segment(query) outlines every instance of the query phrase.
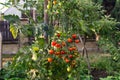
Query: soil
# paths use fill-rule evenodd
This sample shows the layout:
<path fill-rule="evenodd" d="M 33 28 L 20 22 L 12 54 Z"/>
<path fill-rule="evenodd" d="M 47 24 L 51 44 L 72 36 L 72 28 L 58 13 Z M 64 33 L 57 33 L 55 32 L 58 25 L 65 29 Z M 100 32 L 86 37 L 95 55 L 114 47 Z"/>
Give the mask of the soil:
<path fill-rule="evenodd" d="M 91 74 L 92 75 L 94 80 L 100 80 L 100 78 L 103 78 L 108 76 L 107 72 L 105 71 L 107 70 L 102 70 L 98 69 L 94 68 L 96 69 L 92 69 Z"/>

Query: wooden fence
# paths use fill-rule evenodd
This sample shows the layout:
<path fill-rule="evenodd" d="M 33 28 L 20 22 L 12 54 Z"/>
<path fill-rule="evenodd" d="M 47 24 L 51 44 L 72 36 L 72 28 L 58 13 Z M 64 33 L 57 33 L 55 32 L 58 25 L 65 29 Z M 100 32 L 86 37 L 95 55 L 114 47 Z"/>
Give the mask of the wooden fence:
<path fill-rule="evenodd" d="M 13 37 L 10 31 L 10 23 L 7 21 L 0 21 L 0 31 L 2 35 L 2 40 L 3 42 L 1 43 L 18 43 L 18 36 L 15 40 Z"/>
<path fill-rule="evenodd" d="M 5 44 L 16 44 L 17 42 L 18 46 L 19 49 L 19 35 L 15 40 L 13 37 L 10 31 L 10 23 L 7 21 L 0 21 L 0 70 L 2 67 L 2 54 L 5 54 L 3 53 L 4 51 L 2 46 Z M 10 54 L 13 54 L 11 51 Z M 16 47 L 17 47 L 17 46 L 16 45 Z M 13 50 L 13 52 L 14 52 L 14 51 Z M 7 53 L 6 52 L 6 54 L 7 54 Z"/>

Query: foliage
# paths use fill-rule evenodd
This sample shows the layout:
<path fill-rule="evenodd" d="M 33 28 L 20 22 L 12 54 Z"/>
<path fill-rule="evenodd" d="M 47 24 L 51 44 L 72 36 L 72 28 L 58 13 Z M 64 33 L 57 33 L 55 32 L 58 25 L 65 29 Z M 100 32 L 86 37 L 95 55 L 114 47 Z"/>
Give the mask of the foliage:
<path fill-rule="evenodd" d="M 111 71 L 114 71 L 119 73 L 119 68 L 120 70 L 119 66 L 120 66 L 119 60 L 120 62 L 120 57 L 119 53 L 120 51 L 118 46 L 118 48 L 113 44 L 114 43 L 110 41 L 110 39 L 101 38 L 103 39 L 101 41 L 100 39 L 100 44 L 103 46 L 101 47 L 105 49 L 102 49 L 106 51 L 104 52 L 110 53 L 111 57 L 110 55 L 109 64 L 110 67 L 111 65 Z"/>
<path fill-rule="evenodd" d="M 117 23 L 115 22 L 120 20 L 118 19 L 119 13 L 119 9 L 118 11 L 119 4 L 119 0 L 116 0 L 116 3 L 114 8 L 113 11 L 112 11 L 110 16 L 109 16 L 109 20 L 108 18 L 104 20 L 106 21 L 103 20 L 103 24 L 99 23 L 101 24 L 97 23 L 99 25 L 103 25 L 104 23 L 104 28 L 101 28 L 100 33 L 100 37 L 101 35 L 99 42 L 98 40 L 99 45 L 103 48 L 102 49 L 108 53 L 110 53 L 111 57 L 110 55 L 110 65 L 112 69 L 111 71 L 115 71 L 119 72 L 119 66 L 118 68 L 119 64 L 120 57 L 119 53 L 120 53 L 119 45 L 120 37 L 119 36 L 120 32 L 119 29 L 120 31 L 119 27 L 119 23 L 118 21 Z M 110 18 L 111 17 L 113 17 L 117 20 L 116 21 L 114 19 Z M 107 28 L 108 26 L 109 23 L 109 28 Z M 107 26 L 106 24 L 107 22 Z M 115 66 L 117 67 L 114 67 Z"/>
<path fill-rule="evenodd" d="M 105 59 L 101 61 L 94 63 L 95 67 L 101 68 L 106 70 L 114 68 L 112 69 L 118 72 L 119 68 L 119 64 L 118 64 L 114 63 L 117 62 L 118 63 L 120 58 L 118 52 L 119 54 L 119 49 L 117 44 L 116 44 L 119 40 L 119 32 L 116 28 L 116 20 L 115 20 L 109 16 L 105 16 L 104 14 L 104 10 L 100 9 L 103 8 L 98 4 L 96 4 L 90 0 L 48 0 L 47 10 L 44 10 L 48 13 L 49 17 L 49 23 L 44 25 L 43 20 L 43 0 L 39 0 L 38 2 L 27 1 L 24 5 L 24 10 L 20 10 L 25 13 L 29 20 L 29 24 L 24 25 L 19 22 L 21 20 L 14 16 L 12 16 L 16 19 L 9 18 L 10 16 L 6 19 L 14 23 L 11 23 L 11 27 L 10 29 L 15 39 L 17 32 L 21 32 L 28 37 L 32 35 L 35 39 L 34 43 L 32 45 L 21 48 L 18 53 L 14 59 L 11 65 L 3 70 L 1 76 L 4 79 L 11 79 L 36 80 L 67 80 L 87 80 L 91 80 L 92 78 L 89 71 L 87 67 L 87 65 L 83 57 L 78 54 L 79 53 L 76 46 L 80 41 L 78 37 L 78 34 L 90 36 L 91 35 L 100 35 L 100 40 L 99 42 L 104 48 L 105 49 L 111 53 L 111 57 L 110 60 L 116 62 L 112 63 L 111 61 L 109 65 L 108 63 L 109 68 L 108 69 L 106 62 L 110 59 Z M 32 8 L 36 8 L 36 11 L 38 15 L 36 21 L 32 19 L 33 18 L 29 15 L 30 11 L 25 9 Z M 48 42 L 46 43 L 44 35 L 48 37 Z M 112 64 L 112 68 L 109 66 Z M 113 68 L 115 65 L 117 67 Z"/>
<path fill-rule="evenodd" d="M 14 15 L 6 15 L 5 17 L 4 15 L 4 19 L 8 20 L 9 23 L 10 21 L 10 30 L 13 36 L 13 38 L 17 38 L 19 31 L 18 32 L 19 26 L 16 25 L 20 23 L 20 20 L 18 16 Z M 17 27 L 16 28 L 16 26 L 17 26 Z"/>
<path fill-rule="evenodd" d="M 118 21 L 120 22 L 120 9 L 119 11 L 120 5 L 119 7 L 120 3 L 120 0 L 116 0 L 116 3 L 114 8 L 111 13 L 112 17 L 113 17 Z"/>
<path fill-rule="evenodd" d="M 101 57 L 96 60 L 97 61 L 91 62 L 93 68 L 95 68 L 101 70 L 105 70 L 109 73 L 112 73 L 113 69 L 111 65 L 110 58 L 108 57 Z"/>
<path fill-rule="evenodd" d="M 21 34 L 22 33 L 26 36 L 31 37 L 29 36 L 34 36 L 32 35 L 36 32 L 34 32 L 34 27 L 40 25 L 38 24 L 43 23 L 43 10 L 44 12 L 43 8 L 44 10 L 43 5 L 43 0 L 41 0 L 38 2 L 34 1 L 30 0 L 32 1 L 28 1 L 26 0 L 26 1 L 23 5 L 22 7 L 19 3 L 19 2 L 18 0 L 16 4 L 14 4 L 14 1 L 15 0 L 10 0 L 4 4 L 1 5 L 15 6 L 13 7 L 15 7 L 23 13 L 21 14 L 24 14 L 28 20 L 29 24 L 27 24 L 23 25 L 20 20 L 22 20 L 16 15 L 8 15 L 4 16 L 4 20 L 5 19 L 10 22 L 10 30 L 12 33 L 14 38 L 16 38 L 19 34 L 20 33 Z M 31 7 L 33 10 L 33 8 L 37 9 L 36 12 L 37 12 L 36 23 L 35 21 L 32 17 L 30 13 L 31 13 L 31 9 L 30 11 Z M 7 4 L 11 2 L 12 2 L 13 4 Z"/>
<path fill-rule="evenodd" d="M 11 65 L 2 72 L 5 72 L 3 76 L 3 79 L 16 79 L 16 78 L 20 79 L 29 80 L 29 79 L 36 80 L 36 79 L 43 80 L 56 80 L 56 79 L 60 80 L 69 79 L 67 80 L 76 79 L 84 79 L 88 78 L 90 80 L 91 77 L 89 75 L 87 78 L 88 71 L 87 66 L 85 62 L 80 55 L 79 53 L 78 55 L 77 47 L 76 49 L 75 44 L 78 44 L 79 42 L 77 38 L 78 38 L 76 34 L 73 34 L 71 38 L 71 36 L 64 35 L 62 32 L 62 34 L 56 33 L 56 34 L 52 39 L 52 41 L 49 47 L 50 48 L 46 48 L 45 41 L 44 43 L 41 37 L 39 41 L 38 40 L 33 44 L 31 46 L 25 47 L 19 51 Z M 62 37 L 68 37 L 68 39 L 67 40 Z M 7 74 L 6 72 L 7 69 Z"/>
<path fill-rule="evenodd" d="M 104 0 L 92 0 L 93 2 L 101 4 L 103 1 Z"/>
<path fill-rule="evenodd" d="M 114 76 L 109 76 L 106 78 L 100 78 L 100 80 L 119 80 L 120 78 L 120 76 L 118 75 Z"/>
<path fill-rule="evenodd" d="M 53 16 L 53 21 L 59 21 L 57 22 L 61 24 L 58 26 L 62 26 L 63 28 L 63 32 L 64 30 L 66 31 L 71 30 L 75 33 L 85 34 L 89 35 L 94 34 L 93 29 L 95 29 L 96 24 L 95 26 L 94 23 L 95 22 L 99 20 L 100 20 L 101 16 L 103 15 L 103 11 L 101 10 L 101 6 L 93 3 L 92 1 L 82 0 L 78 1 L 80 0 L 74 0 L 66 1 L 62 0 L 64 1 L 57 1 L 57 3 L 58 4 L 52 5 L 52 1 L 50 2 L 49 0 L 48 5 L 49 6 L 51 6 L 50 8 L 48 7 L 48 12 L 50 16 Z"/>
<path fill-rule="evenodd" d="M 18 16 L 16 15 L 8 15 L 4 16 L 4 18 L 5 19 L 11 23 L 21 22 L 20 21 L 20 20 Z"/>

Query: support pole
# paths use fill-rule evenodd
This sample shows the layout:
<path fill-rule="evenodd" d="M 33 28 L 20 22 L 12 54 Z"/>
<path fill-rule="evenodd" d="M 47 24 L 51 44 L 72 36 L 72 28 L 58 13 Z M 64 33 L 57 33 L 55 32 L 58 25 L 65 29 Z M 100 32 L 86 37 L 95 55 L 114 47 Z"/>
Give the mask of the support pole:
<path fill-rule="evenodd" d="M 44 23 L 47 24 L 48 24 L 48 15 L 46 9 L 47 11 L 47 8 L 48 0 L 44 0 Z"/>
<path fill-rule="evenodd" d="M 0 70 L 2 67 L 2 35 L 0 31 Z"/>
<path fill-rule="evenodd" d="M 47 24 L 47 26 L 49 22 L 48 21 L 48 15 L 46 9 L 47 11 L 48 0 L 44 0 L 44 24 Z M 44 37 L 47 44 L 48 42 L 48 36 L 47 31 L 44 31 Z"/>

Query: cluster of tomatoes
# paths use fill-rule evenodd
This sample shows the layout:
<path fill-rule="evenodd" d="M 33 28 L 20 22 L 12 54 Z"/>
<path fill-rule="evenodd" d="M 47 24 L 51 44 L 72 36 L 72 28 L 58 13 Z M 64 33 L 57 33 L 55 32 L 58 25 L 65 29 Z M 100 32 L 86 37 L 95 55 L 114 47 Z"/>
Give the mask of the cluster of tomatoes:
<path fill-rule="evenodd" d="M 65 41 L 58 42 L 57 40 L 53 40 L 51 43 L 51 48 L 52 49 L 48 50 L 49 55 L 54 55 L 61 58 L 67 63 L 72 63 L 74 65 L 75 64 L 75 60 L 74 60 L 76 57 L 77 51 L 77 47 L 74 45 L 80 42 L 80 40 L 78 39 L 76 34 L 72 34 L 72 36 Z M 48 60 L 49 64 L 50 63 L 54 61 L 53 57 L 49 57 Z M 62 34 L 58 33 L 55 35 L 59 38 L 62 36 L 60 35 Z M 67 45 L 68 44 L 70 45 Z"/>

